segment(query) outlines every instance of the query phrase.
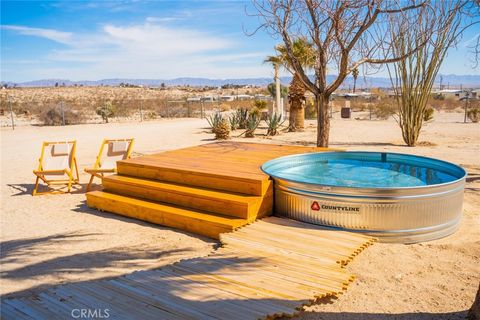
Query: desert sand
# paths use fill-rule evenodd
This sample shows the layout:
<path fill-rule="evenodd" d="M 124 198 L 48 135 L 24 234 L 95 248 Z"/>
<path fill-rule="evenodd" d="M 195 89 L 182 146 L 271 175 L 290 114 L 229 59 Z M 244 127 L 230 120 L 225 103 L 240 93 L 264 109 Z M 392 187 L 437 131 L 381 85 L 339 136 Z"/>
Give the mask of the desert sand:
<path fill-rule="evenodd" d="M 102 138 L 134 137 L 136 141 L 134 148 L 135 156 L 212 142 L 213 136 L 206 127 L 206 121 L 201 119 L 176 119 L 124 123 L 92 124 L 58 127 L 20 126 L 14 130 L 6 127 L 1 128 L 1 273 L 0 294 L 5 295 L 26 295 L 57 284 L 116 276 L 142 269 L 156 268 L 179 260 L 208 255 L 219 243 L 202 237 L 90 209 L 85 206 L 84 186 L 89 179 L 82 169 L 93 164 Z M 368 249 L 347 266 L 357 275 L 357 279 L 339 299 L 330 304 L 320 304 L 309 308 L 299 316 L 305 319 L 463 319 L 473 301 L 480 279 L 480 124 L 464 123 L 462 113 L 441 113 L 435 115 L 435 120 L 425 125 L 420 139 L 423 145 L 412 148 L 403 146 L 399 129 L 393 119 L 378 121 L 342 119 L 336 113 L 332 123 L 331 147 L 352 150 L 380 150 L 409 153 L 434 157 L 460 164 L 470 173 L 465 194 L 464 215 L 460 229 L 453 235 L 439 240 L 413 245 L 386 244 L 378 243 Z M 30 196 L 34 180 L 32 170 L 36 168 L 42 141 L 55 141 L 75 138 L 78 144 L 77 151 L 83 189 L 64 195 Z M 233 132 L 234 140 L 266 143 L 314 145 L 315 139 L 315 123 L 308 120 L 305 132 L 281 134 L 272 138 L 264 136 L 265 128 L 259 128 L 256 138 L 248 139 L 238 136 L 240 132 Z"/>

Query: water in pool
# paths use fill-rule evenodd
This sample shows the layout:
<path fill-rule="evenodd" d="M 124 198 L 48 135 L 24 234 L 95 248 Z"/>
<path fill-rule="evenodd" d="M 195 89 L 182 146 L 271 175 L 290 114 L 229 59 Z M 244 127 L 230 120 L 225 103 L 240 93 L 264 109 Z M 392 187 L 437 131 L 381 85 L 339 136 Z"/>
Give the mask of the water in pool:
<path fill-rule="evenodd" d="M 418 166 L 414 166 L 402 163 L 369 161 L 356 160 L 352 159 L 335 159 L 333 160 L 325 160 L 307 161 L 291 165 L 287 165 L 276 172 L 278 177 L 302 182 L 334 186 L 377 188 L 412 187 L 422 186 L 445 183 L 456 180 L 457 178 L 447 173 L 429 168 Z"/>

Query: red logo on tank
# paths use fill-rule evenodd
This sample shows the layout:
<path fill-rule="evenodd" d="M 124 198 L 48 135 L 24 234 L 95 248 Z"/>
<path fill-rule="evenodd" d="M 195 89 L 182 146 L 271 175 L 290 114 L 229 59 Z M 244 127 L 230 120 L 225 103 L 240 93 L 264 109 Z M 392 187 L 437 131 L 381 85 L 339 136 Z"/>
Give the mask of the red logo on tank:
<path fill-rule="evenodd" d="M 318 202 L 314 201 L 311 206 L 311 209 L 315 211 L 319 211 L 320 210 L 320 206 L 319 206 Z"/>

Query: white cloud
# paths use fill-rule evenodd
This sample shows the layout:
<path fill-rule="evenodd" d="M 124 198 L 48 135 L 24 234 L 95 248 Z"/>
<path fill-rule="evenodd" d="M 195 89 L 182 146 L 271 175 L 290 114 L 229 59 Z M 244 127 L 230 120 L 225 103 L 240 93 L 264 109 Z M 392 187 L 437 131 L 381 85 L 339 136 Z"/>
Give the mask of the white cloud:
<path fill-rule="evenodd" d="M 66 44 L 66 48 L 52 50 L 46 57 L 39 58 L 40 64 L 35 68 L 29 68 L 29 79 L 40 78 L 68 78 L 73 80 L 111 78 L 158 78 L 197 77 L 232 78 L 266 76 L 270 75 L 270 68 L 262 63 L 264 57 L 271 53 L 261 52 L 245 52 L 238 43 L 229 38 L 193 29 L 169 26 L 148 19 L 142 24 L 124 26 L 109 24 L 103 26 L 95 32 L 87 34 L 74 34 L 56 30 L 15 26 L 14 31 L 46 38 Z"/>
<path fill-rule="evenodd" d="M 11 30 L 19 34 L 24 35 L 35 36 L 44 38 L 61 43 L 67 44 L 71 42 L 72 37 L 72 33 L 68 32 L 60 31 L 52 29 L 40 28 L 33 28 L 24 26 L 8 25 L 2 25 L 1 27 L 2 29 Z"/>

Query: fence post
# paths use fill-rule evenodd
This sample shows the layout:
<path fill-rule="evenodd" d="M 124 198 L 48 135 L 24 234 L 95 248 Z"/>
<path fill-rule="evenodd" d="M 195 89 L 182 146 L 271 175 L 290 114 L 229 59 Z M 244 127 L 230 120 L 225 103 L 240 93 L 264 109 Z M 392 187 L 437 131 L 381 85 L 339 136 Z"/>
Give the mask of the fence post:
<path fill-rule="evenodd" d="M 62 120 L 62 126 L 65 126 L 65 119 L 64 106 L 63 99 L 60 103 L 61 108 Z"/>
<path fill-rule="evenodd" d="M 12 107 L 11 100 L 10 96 L 7 96 L 8 101 L 10 110 L 11 120 L 12 126 L 12 130 L 16 129 L 15 128 L 13 113 L 13 109 Z"/>

